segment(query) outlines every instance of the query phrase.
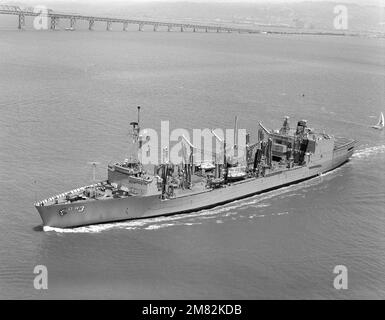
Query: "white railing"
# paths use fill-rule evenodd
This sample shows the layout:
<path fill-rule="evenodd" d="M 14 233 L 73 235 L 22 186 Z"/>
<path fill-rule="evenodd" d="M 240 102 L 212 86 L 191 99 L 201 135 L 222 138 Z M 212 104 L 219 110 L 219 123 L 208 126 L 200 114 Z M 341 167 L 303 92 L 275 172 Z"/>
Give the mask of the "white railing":
<path fill-rule="evenodd" d="M 94 188 L 102 185 L 102 182 L 101 182 L 94 184 L 85 186 L 62 193 L 51 197 L 34 203 L 35 206 L 40 206 L 44 205 L 48 203 L 55 203 L 53 202 L 57 199 L 58 200 L 64 198 L 68 195 L 73 195 L 84 191 L 89 188 Z"/>

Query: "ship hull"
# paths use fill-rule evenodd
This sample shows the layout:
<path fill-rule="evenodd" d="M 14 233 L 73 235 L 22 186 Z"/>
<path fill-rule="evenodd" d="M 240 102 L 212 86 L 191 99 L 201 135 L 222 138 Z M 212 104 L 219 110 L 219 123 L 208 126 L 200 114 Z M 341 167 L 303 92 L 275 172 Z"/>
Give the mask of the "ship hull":
<path fill-rule="evenodd" d="M 346 162 L 353 153 L 354 141 L 349 141 L 337 147 L 328 159 L 324 159 L 318 163 L 313 163 L 308 166 L 298 167 L 275 173 L 265 177 L 245 179 L 220 188 L 164 200 L 160 199 L 159 195 L 145 196 L 131 196 L 123 198 L 110 198 L 99 200 L 80 201 L 70 204 L 61 204 L 46 206 L 36 206 L 45 226 L 58 227 L 63 228 L 133 219 L 184 213 L 210 208 L 230 202 L 300 182 L 337 168 Z"/>

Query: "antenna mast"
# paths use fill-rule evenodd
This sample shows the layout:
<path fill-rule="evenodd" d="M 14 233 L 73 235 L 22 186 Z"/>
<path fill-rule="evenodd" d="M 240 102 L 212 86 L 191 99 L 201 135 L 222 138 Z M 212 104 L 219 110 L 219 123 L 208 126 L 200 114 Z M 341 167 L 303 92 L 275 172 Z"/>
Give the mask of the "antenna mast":
<path fill-rule="evenodd" d="M 142 107 L 138 106 L 137 105 L 138 117 L 138 122 L 137 120 L 138 125 L 138 129 L 139 129 L 140 121 L 140 108 Z"/>
<path fill-rule="evenodd" d="M 92 165 L 93 171 L 93 187 L 95 198 L 96 196 L 96 166 L 100 164 L 100 162 L 96 162 L 95 161 L 91 162 L 88 162 L 88 164 Z"/>
<path fill-rule="evenodd" d="M 141 138 L 140 136 L 139 138 L 140 128 L 140 106 L 137 106 L 137 122 L 131 122 L 130 124 L 132 127 L 133 142 L 135 146 L 136 149 L 135 154 L 135 161 L 140 161 L 139 152 L 141 152 L 142 143 Z"/>
<path fill-rule="evenodd" d="M 238 117 L 236 116 L 235 115 L 234 131 L 234 149 L 237 149 L 238 145 Z"/>

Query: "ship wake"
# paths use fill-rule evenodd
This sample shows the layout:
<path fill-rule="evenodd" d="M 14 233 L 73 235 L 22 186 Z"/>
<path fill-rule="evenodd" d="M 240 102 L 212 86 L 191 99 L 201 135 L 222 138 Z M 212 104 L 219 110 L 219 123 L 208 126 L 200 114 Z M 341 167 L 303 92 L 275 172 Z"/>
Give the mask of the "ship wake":
<path fill-rule="evenodd" d="M 385 145 L 379 145 L 377 146 L 367 147 L 356 151 L 352 156 L 353 159 L 361 159 L 374 156 L 375 155 L 381 154 L 385 153 Z"/>

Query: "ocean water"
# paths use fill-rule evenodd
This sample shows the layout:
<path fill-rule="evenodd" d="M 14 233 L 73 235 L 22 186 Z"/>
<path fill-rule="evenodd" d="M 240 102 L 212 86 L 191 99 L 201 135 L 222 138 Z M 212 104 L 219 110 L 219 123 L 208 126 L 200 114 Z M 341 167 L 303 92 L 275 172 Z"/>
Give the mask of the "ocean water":
<path fill-rule="evenodd" d="M 112 298 L 119 299 L 220 299 L 385 299 L 385 133 L 371 129 L 381 111 L 385 111 L 385 39 L 370 39 L 361 37 L 303 36 L 160 32 L 41 32 L 0 31 L 0 299 Z M 40 217 L 33 206 L 34 201 L 90 183 L 93 173 L 88 161 L 98 161 L 97 179 L 105 179 L 107 162 L 127 157 L 129 121 L 136 118 L 136 105 L 142 105 L 143 126 L 159 129 L 161 120 L 170 120 L 171 128 L 231 128 L 235 114 L 239 116 L 239 126 L 251 131 L 255 139 L 258 120 L 269 127 L 278 128 L 284 115 L 289 115 L 293 124 L 296 119 L 307 119 L 311 127 L 359 140 L 356 152 L 347 164 L 327 174 L 303 183 L 215 208 L 189 214 L 68 229 L 42 229 Z M 48 269 L 48 290 L 36 290 L 33 285 L 35 265 L 45 265 Z M 348 290 L 336 290 L 333 286 L 335 265 L 345 265 L 348 270 Z"/>

